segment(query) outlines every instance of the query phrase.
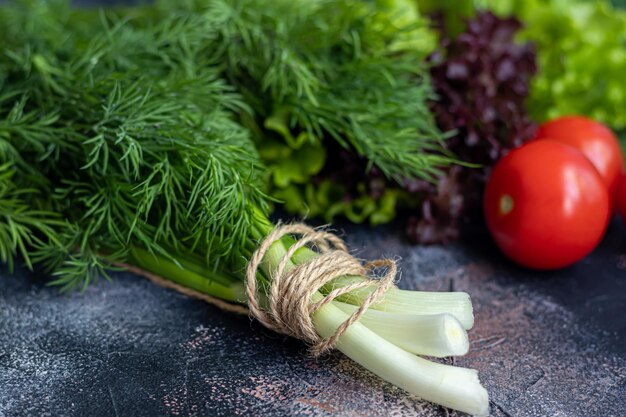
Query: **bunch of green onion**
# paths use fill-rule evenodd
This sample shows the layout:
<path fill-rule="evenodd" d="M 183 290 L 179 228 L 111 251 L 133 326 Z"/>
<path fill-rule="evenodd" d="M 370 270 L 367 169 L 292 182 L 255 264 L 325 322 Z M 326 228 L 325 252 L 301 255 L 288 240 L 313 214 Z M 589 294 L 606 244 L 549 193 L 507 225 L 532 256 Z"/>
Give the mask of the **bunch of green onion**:
<path fill-rule="evenodd" d="M 424 292 L 403 290 L 393 287 L 340 337 L 335 347 L 356 362 L 382 378 L 420 398 L 477 416 L 488 415 L 489 407 L 488 394 L 481 385 L 475 370 L 447 365 L 422 358 L 418 355 L 440 358 L 465 355 L 469 349 L 468 331 L 474 324 L 473 310 L 469 294 L 462 292 Z M 232 302 L 246 303 L 245 285 L 240 278 L 225 274 L 218 277 L 205 267 L 188 259 L 164 260 L 136 247 L 133 251 L 133 263 L 185 287 Z M 348 293 L 315 311 L 312 317 L 316 332 L 323 338 L 331 337 L 338 328 L 372 292 L 373 288 L 366 287 Z M 284 238 L 272 245 L 263 262 L 262 278 L 266 285 L 270 284 L 272 274 L 294 241 L 290 238 Z M 334 289 L 359 282 L 368 278 L 357 276 L 344 276 L 336 279 L 318 290 L 311 299 L 311 303 L 316 303 Z M 318 255 L 312 249 L 300 248 L 291 259 L 291 266 L 301 265 Z M 262 240 L 274 227 L 257 213 L 258 240 Z"/>

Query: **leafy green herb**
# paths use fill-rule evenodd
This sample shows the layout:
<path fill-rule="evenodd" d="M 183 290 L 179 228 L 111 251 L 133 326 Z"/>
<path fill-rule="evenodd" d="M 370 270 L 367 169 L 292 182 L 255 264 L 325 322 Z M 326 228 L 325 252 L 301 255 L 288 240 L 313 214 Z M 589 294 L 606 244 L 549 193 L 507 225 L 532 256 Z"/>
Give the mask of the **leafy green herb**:
<path fill-rule="evenodd" d="M 131 19 L 70 9 L 63 3 L 42 2 L 2 9 L 2 20 L 11 23 L 2 37 L 5 50 L 0 66 L 4 88 L 0 105 L 8 115 L 1 123 L 8 162 L 21 161 L 24 171 L 39 167 L 19 185 L 42 196 L 38 205 L 65 218 L 53 238 L 36 252 L 38 260 L 75 278 L 57 281 L 69 289 L 91 281 L 85 269 L 103 270 L 107 264 L 101 254 L 114 261 L 126 259 L 131 243 L 162 255 L 207 249 L 207 259 L 239 260 L 253 224 L 250 203 L 266 211 L 267 198 L 261 190 L 262 169 L 249 135 L 251 131 L 267 162 L 277 161 L 270 178 L 277 187 L 301 186 L 320 170 L 325 159 L 322 141 L 334 141 L 357 152 L 388 177 L 398 180 L 408 177 L 433 178 L 450 159 L 441 153 L 441 139 L 426 104 L 431 92 L 420 50 L 426 49 L 431 39 L 417 17 L 399 27 L 393 6 L 364 2 L 309 2 L 222 0 L 175 7 L 169 2 L 156 8 L 133 9 Z M 388 193 L 384 203 L 373 207 L 367 199 L 345 207 L 333 201 L 335 211 L 343 210 L 356 220 L 371 216 L 382 222 L 391 218 L 394 196 Z M 231 116 L 237 113 L 246 129 Z M 76 247 L 85 258 L 77 258 Z"/>

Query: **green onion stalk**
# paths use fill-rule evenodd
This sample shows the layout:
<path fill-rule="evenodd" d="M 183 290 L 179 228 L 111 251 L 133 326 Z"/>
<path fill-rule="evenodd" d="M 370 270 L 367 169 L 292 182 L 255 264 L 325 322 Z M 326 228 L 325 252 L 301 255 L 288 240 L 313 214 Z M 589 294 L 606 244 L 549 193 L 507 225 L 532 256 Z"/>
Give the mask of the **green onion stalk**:
<path fill-rule="evenodd" d="M 291 114 L 312 140 L 333 140 L 354 148 L 391 178 L 429 178 L 450 161 L 428 113 L 429 84 L 413 52 L 386 49 L 394 40 L 395 32 L 371 22 L 372 1 L 213 0 L 194 10 L 171 10 L 165 13 L 147 6 L 126 10 L 122 17 L 114 11 L 73 10 L 66 2 L 18 1 L 0 5 L 1 44 L 0 65 L 0 259 L 11 267 L 18 257 L 27 267 L 45 270 L 60 290 L 83 289 L 126 264 L 151 272 L 179 286 L 235 304 L 249 304 L 244 273 L 257 248 L 276 227 L 268 220 L 272 198 L 265 193 L 265 168 L 255 147 L 255 125 L 244 121 L 257 118 L 264 103 L 285 99 L 291 103 Z M 476 371 L 430 361 L 417 355 L 442 357 L 467 353 L 467 330 L 473 326 L 472 306 L 468 294 L 413 292 L 392 287 L 339 336 L 334 347 L 373 373 L 418 397 L 475 415 L 488 415 L 488 394 L 479 383 Z M 280 265 L 291 271 L 321 256 L 313 247 L 302 247 L 286 258 L 296 240 L 288 235 L 272 243 L 257 272 L 262 308 L 270 301 L 267 292 Z M 376 289 L 372 285 L 348 292 L 310 313 L 315 332 L 321 338 L 329 338 Z M 354 274 L 335 278 L 314 291 L 309 302 L 315 304 L 335 290 L 371 279 Z M 237 62 L 245 67 L 237 69 L 226 62 Z"/>
<path fill-rule="evenodd" d="M 470 329 L 473 322 L 472 306 L 468 295 L 462 292 L 444 293 L 407 291 L 394 288 L 393 292 L 389 293 L 341 336 L 335 347 L 356 362 L 382 378 L 420 398 L 477 416 L 488 415 L 489 407 L 487 391 L 480 385 L 476 371 L 429 361 L 416 355 L 440 357 L 464 355 L 468 351 L 469 345 L 466 329 Z M 187 260 L 174 267 L 173 262 L 137 249 L 133 249 L 133 260 L 136 265 L 191 289 L 229 301 L 245 304 L 247 301 L 242 279 L 206 269 L 202 271 L 202 264 L 192 264 Z M 365 297 L 366 290 L 344 297 L 345 303 L 335 300 L 313 312 L 313 318 L 316 332 L 322 337 L 331 337 Z M 272 273 L 293 242 L 289 237 L 273 244 L 263 265 L 262 279 L 267 286 L 271 283 Z M 312 303 L 318 302 L 335 286 L 340 286 L 368 278 L 353 276 L 343 277 L 316 292 L 311 299 Z M 292 267 L 303 263 L 319 255 L 311 249 L 302 248 L 289 261 Z M 273 230 L 270 222 L 259 217 L 255 239 L 260 241 Z M 401 305 L 419 306 L 425 300 L 427 304 L 424 310 L 402 309 Z"/>

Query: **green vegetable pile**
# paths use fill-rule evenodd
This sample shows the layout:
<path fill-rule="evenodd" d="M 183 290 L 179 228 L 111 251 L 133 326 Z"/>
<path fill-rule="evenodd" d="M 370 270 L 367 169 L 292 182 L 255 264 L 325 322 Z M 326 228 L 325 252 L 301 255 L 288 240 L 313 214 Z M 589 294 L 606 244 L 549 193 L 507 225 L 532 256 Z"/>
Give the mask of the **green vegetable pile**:
<path fill-rule="evenodd" d="M 456 239 L 463 215 L 479 198 L 490 164 L 531 136 L 534 123 L 563 114 L 579 113 L 626 131 L 626 11 L 615 9 L 606 2 L 517 0 L 416 1 L 412 0 L 191 0 L 113 9 L 72 9 L 66 1 L 23 0 L 0 6 L 0 259 L 12 268 L 17 257 L 29 268 L 44 268 L 62 290 L 82 289 L 128 264 L 160 275 L 176 285 L 235 304 L 253 304 L 256 298 L 246 291 L 244 273 L 259 246 L 276 228 L 267 218 L 278 204 L 291 213 L 327 217 L 344 216 L 355 222 L 385 223 L 407 208 L 418 214 L 407 227 L 413 241 L 432 243 Z M 474 371 L 430 362 L 416 355 L 441 357 L 466 354 L 469 344 L 466 331 L 473 326 L 472 305 L 466 293 L 419 293 L 392 288 L 340 336 L 337 348 L 373 372 L 419 397 L 477 415 L 488 414 L 489 400 Z M 306 314 L 318 336 L 328 338 L 376 293 L 365 274 L 346 273 L 306 295 L 304 306 L 318 302 L 339 288 L 352 290 Z M 324 255 L 311 246 L 297 247 L 292 235 L 271 242 L 257 272 L 261 308 L 271 308 L 278 271 L 299 270 Z M 435 21 L 446 28 L 437 33 Z"/>
<path fill-rule="evenodd" d="M 471 26 L 475 38 L 491 36 L 489 27 L 478 22 L 482 11 L 487 10 L 498 14 L 502 26 L 511 25 L 511 17 L 523 25 L 507 48 L 514 51 L 529 43 L 537 53 L 537 72 L 530 78 L 531 58 L 520 59 L 515 83 L 524 84 L 523 88 L 515 87 L 516 96 L 496 120 L 501 125 L 496 136 L 490 133 L 492 120 L 483 119 L 482 109 L 500 109 L 508 94 L 499 89 L 497 94 L 484 96 L 473 102 L 469 99 L 447 109 L 449 96 L 474 97 L 480 88 L 489 89 L 492 83 L 482 82 L 484 78 L 497 79 L 498 63 L 502 58 L 495 44 L 477 48 L 481 56 L 475 61 L 494 63 L 485 67 L 485 74 L 469 77 L 477 82 L 465 84 L 452 82 L 453 88 L 441 89 L 439 80 L 450 76 L 434 70 L 435 96 L 432 109 L 440 129 L 447 135 L 446 146 L 460 159 L 466 162 L 478 162 L 486 170 L 510 148 L 509 143 L 518 145 L 532 136 L 532 122 L 539 123 L 563 115 L 578 114 L 603 122 L 626 138 L 626 59 L 626 11 L 613 6 L 606 0 L 510 0 L 500 1 L 482 0 L 440 1 L 420 0 L 416 2 L 392 2 L 415 9 L 418 4 L 421 14 L 409 13 L 440 37 L 440 46 L 418 52 L 431 52 L 433 57 L 449 56 L 440 65 L 454 69 L 462 59 L 457 55 L 464 54 L 469 58 L 477 53 L 467 48 L 449 53 L 449 40 L 461 34 L 461 43 L 468 41 L 463 33 Z M 475 224 L 480 217 L 467 215 L 468 207 L 479 205 L 484 179 L 473 181 L 472 185 L 462 184 L 456 174 L 459 168 L 451 168 L 452 176 L 441 176 L 433 183 L 410 179 L 390 179 L 369 160 L 351 148 L 340 148 L 328 142 L 324 148 L 331 157 L 314 159 L 316 164 L 301 164 L 299 169 L 312 168 L 307 174 L 299 176 L 306 184 L 284 188 L 276 187 L 275 192 L 284 202 L 288 212 L 324 217 L 328 222 L 337 216 L 344 216 L 354 223 L 367 222 L 374 225 L 391 221 L 398 213 L 408 214 L 407 234 L 412 241 L 423 243 L 444 243 L 458 238 L 464 223 Z M 484 134 L 476 136 L 466 134 L 463 121 L 472 120 Z M 445 30 L 438 34 L 433 26 L 441 20 Z M 461 125 L 461 130 L 449 131 L 455 125 Z M 482 154 L 475 152 L 476 147 L 486 149 Z M 472 176 L 472 169 L 466 169 L 467 173 Z"/>
<path fill-rule="evenodd" d="M 482 216 L 480 203 L 486 178 L 492 165 L 510 150 L 532 137 L 535 127 L 527 111 L 526 102 L 532 77 L 537 70 L 533 44 L 514 40 L 522 24 L 516 19 L 498 17 L 488 12 L 481 12 L 466 21 L 460 33 L 447 28 L 444 19 L 435 19 L 440 25 L 439 47 L 428 59 L 430 77 L 436 96 L 429 100 L 429 106 L 436 119 L 437 126 L 448 135 L 444 144 L 451 153 L 472 166 L 454 166 L 439 175 L 434 182 L 405 177 L 400 181 L 391 180 L 375 166 L 368 167 L 367 160 L 355 153 L 328 143 L 329 155 L 326 166 L 307 187 L 324 191 L 330 182 L 341 201 L 324 211 L 328 219 L 341 212 L 336 206 L 348 208 L 342 213 L 352 221 L 366 221 L 375 224 L 390 221 L 398 210 L 409 213 L 406 231 L 410 241 L 428 244 L 449 242 L 458 238 L 466 224 L 480 223 Z"/>
<path fill-rule="evenodd" d="M 288 235 L 265 242 L 277 229 L 268 219 L 271 198 L 264 189 L 265 167 L 253 142 L 260 132 L 276 132 L 276 138 L 287 141 L 290 135 L 314 147 L 323 139 L 354 148 L 391 178 L 430 178 L 451 161 L 424 106 L 424 118 L 409 117 L 409 112 L 422 109 L 429 87 L 414 69 L 414 58 L 402 51 L 415 47 L 414 32 L 391 33 L 386 22 L 378 25 L 370 1 L 214 0 L 182 6 L 147 6 L 116 11 L 73 10 L 65 3 L 40 1 L 18 2 L 0 7 L 2 53 L 0 67 L 0 257 L 11 266 L 18 255 L 29 268 L 45 268 L 62 289 L 82 288 L 128 265 L 158 274 L 171 285 L 232 303 L 257 305 L 280 324 L 287 319 L 273 307 L 277 302 L 304 305 L 302 318 L 319 338 L 339 337 L 334 347 L 379 376 L 421 398 L 475 415 L 488 415 L 489 399 L 474 370 L 429 361 L 417 355 L 441 357 L 468 353 L 467 331 L 473 324 L 472 304 L 467 293 L 429 293 L 387 288 L 383 298 L 373 299 L 377 288 L 355 258 L 359 271 L 344 276 L 346 253 L 335 250 L 330 258 Z M 321 271 L 335 279 L 317 288 L 300 288 L 298 300 L 277 297 L 274 289 L 289 270 L 313 276 Z M 377 301 L 352 324 L 359 305 Z M 257 292 L 246 288 L 244 281 L 258 283 Z M 345 286 L 341 301 L 331 294 Z M 261 256 L 260 267 L 244 272 Z M 264 255 L 254 255 L 263 244 L 268 248 Z M 316 42 L 305 48 L 311 34 Z"/>

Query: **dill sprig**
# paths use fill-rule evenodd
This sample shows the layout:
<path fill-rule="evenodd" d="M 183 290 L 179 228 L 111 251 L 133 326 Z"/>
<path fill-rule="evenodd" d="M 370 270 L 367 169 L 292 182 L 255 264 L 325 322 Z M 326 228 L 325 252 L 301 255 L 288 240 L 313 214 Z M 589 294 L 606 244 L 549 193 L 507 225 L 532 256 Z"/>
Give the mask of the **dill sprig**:
<path fill-rule="evenodd" d="M 40 198 L 36 189 L 25 189 L 20 187 L 15 183 L 14 178 L 16 171 L 12 169 L 10 163 L 3 163 L 0 167 L 0 260 L 8 265 L 11 271 L 14 266 L 14 258 L 16 254 L 21 255 L 26 265 L 31 268 L 33 263 L 32 255 L 32 249 L 42 243 L 41 239 L 45 239 L 52 244 L 59 244 L 55 230 L 56 226 L 62 224 L 57 213 L 35 208 L 30 205 L 32 200 Z"/>

